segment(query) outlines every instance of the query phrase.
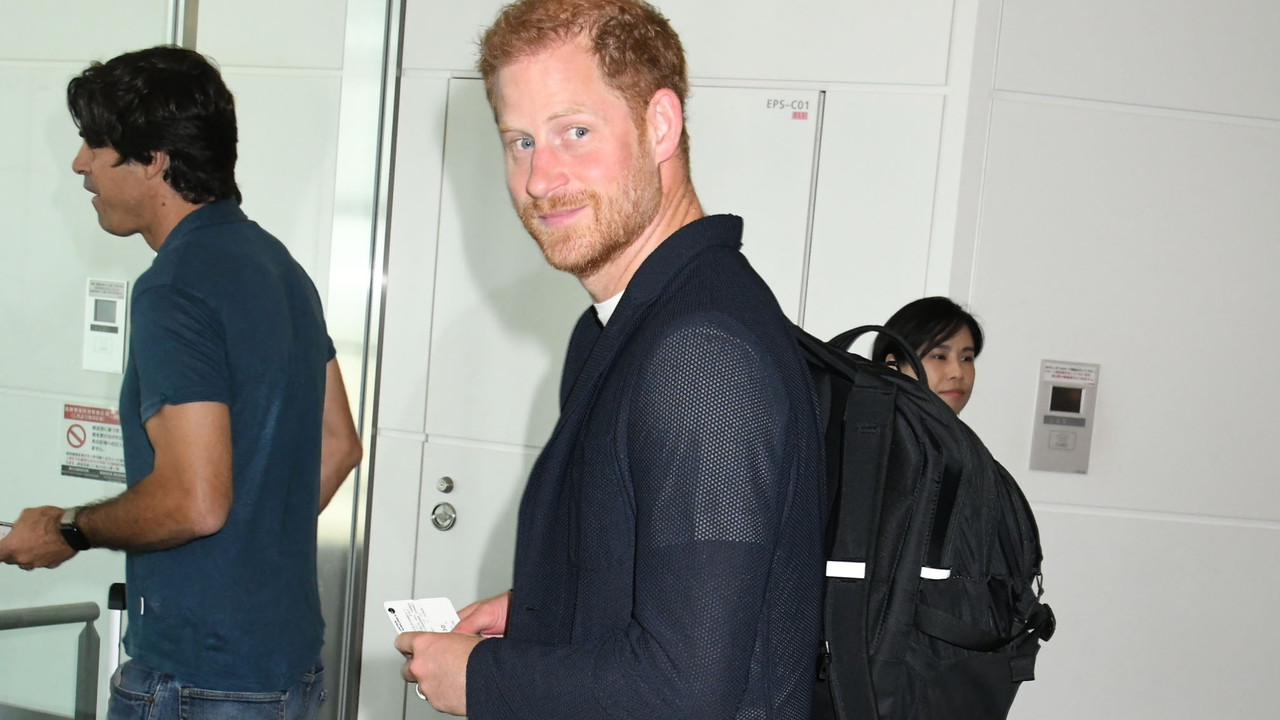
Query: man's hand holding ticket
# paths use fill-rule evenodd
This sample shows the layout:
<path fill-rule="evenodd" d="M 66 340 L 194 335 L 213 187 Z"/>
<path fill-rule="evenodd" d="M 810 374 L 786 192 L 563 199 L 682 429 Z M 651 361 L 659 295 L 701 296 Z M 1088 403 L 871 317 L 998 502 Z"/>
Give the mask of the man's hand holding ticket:
<path fill-rule="evenodd" d="M 445 598 L 388 602 L 383 605 L 391 621 L 400 633 L 396 636 L 395 647 L 407 659 L 401 671 L 404 679 L 414 685 L 419 697 L 428 701 L 437 711 L 457 715 L 466 715 L 465 672 L 470 653 L 483 639 L 478 635 L 451 631 L 460 621 L 451 603 Z"/>

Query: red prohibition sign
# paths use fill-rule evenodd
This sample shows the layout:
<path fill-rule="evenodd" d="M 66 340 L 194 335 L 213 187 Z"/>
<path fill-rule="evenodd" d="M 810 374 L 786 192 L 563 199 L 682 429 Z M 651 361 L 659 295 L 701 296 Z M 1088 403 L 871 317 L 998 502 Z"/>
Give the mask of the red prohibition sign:
<path fill-rule="evenodd" d="M 68 428 L 66 436 L 69 444 L 74 448 L 80 448 L 85 444 L 87 437 L 86 431 L 81 425 L 73 424 Z"/>

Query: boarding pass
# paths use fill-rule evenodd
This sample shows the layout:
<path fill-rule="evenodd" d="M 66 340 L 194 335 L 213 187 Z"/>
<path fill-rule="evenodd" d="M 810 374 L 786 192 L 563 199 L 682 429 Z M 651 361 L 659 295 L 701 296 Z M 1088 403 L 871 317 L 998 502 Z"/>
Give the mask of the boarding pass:
<path fill-rule="evenodd" d="M 458 624 L 459 618 L 451 601 L 447 598 L 427 598 L 427 599 L 393 601 L 384 602 L 384 608 L 397 633 L 412 632 L 449 632 Z M 420 690 L 415 686 L 415 692 L 420 699 L 427 700 Z"/>
<path fill-rule="evenodd" d="M 12 524 L 5 522 L 0 522 L 0 539 L 2 539 L 9 534 L 12 528 Z"/>
<path fill-rule="evenodd" d="M 413 600 L 389 601 L 383 604 L 390 620 L 395 627 L 398 633 L 411 632 L 449 632 L 458 624 L 459 618 L 450 599 L 441 597 Z"/>

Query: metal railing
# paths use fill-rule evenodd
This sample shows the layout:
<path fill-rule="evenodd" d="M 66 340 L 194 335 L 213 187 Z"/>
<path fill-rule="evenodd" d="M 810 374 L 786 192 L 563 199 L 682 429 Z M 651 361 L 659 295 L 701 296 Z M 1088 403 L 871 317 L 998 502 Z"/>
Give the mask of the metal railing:
<path fill-rule="evenodd" d="M 0 631 L 15 629 L 77 624 L 85 623 L 78 640 L 74 720 L 94 720 L 96 716 L 100 641 L 94 623 L 102 613 L 97 603 L 87 602 L 62 605 L 4 610 L 0 610 Z M 26 711 L 30 715 L 44 715 L 31 711 Z"/>

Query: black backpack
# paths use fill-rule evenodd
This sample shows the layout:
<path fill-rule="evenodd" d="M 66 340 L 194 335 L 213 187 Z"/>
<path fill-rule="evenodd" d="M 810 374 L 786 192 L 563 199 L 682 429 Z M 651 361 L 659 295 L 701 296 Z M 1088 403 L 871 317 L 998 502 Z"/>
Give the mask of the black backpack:
<path fill-rule="evenodd" d="M 884 328 L 868 326 L 850 330 L 826 344 L 796 327 L 796 335 L 813 374 L 825 430 L 828 493 L 827 556 L 823 628 L 814 693 L 813 717 L 827 720 L 1005 719 L 1021 682 L 1033 680 L 1035 660 L 1041 641 L 1050 639 L 1056 625 L 1050 607 L 1042 603 L 1041 552 L 1034 515 L 1016 483 L 966 424 L 929 389 L 917 354 Z M 857 337 L 868 332 L 884 333 L 894 341 L 920 381 L 845 351 Z"/>

